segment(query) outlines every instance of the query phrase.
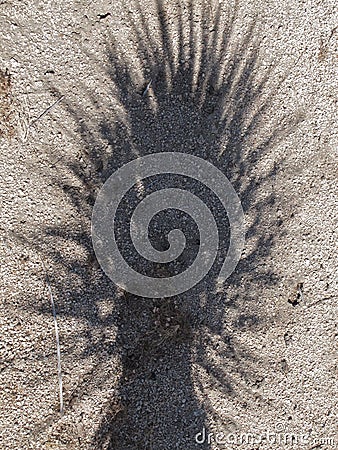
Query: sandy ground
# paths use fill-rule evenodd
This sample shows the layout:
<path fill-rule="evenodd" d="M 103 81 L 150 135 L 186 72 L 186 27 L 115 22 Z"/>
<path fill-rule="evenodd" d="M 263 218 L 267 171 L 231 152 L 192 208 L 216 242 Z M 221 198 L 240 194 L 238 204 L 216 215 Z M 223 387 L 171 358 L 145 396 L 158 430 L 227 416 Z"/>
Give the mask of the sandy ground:
<path fill-rule="evenodd" d="M 336 272 L 337 264 L 337 19 L 333 0 L 231 1 L 136 0 L 126 1 L 0 1 L 1 26 L 0 39 L 1 250 L 0 449 L 261 449 L 288 448 L 309 450 L 337 448 Z M 228 177 L 240 197 L 245 215 L 246 245 L 235 272 L 223 286 L 216 285 L 217 265 L 199 285 L 177 297 L 155 300 L 133 296 L 116 287 L 102 272 L 93 254 L 90 231 L 91 212 L 98 190 L 113 172 L 127 162 L 144 155 L 164 151 L 186 152 L 210 161 Z M 169 182 L 178 187 L 183 181 L 176 177 L 170 180 L 141 180 L 122 208 L 120 222 L 128 218 L 128 204 Z M 49 288 L 55 300 L 60 338 L 64 404 L 64 415 L 60 412 L 55 335 Z M 216 216 L 227 242 L 226 224 L 216 206 Z M 188 234 L 195 229 L 186 217 L 182 222 Z M 175 221 L 161 216 L 158 227 Z M 179 261 L 178 266 L 185 268 L 189 261 Z M 122 239 L 129 239 L 121 224 Z"/>

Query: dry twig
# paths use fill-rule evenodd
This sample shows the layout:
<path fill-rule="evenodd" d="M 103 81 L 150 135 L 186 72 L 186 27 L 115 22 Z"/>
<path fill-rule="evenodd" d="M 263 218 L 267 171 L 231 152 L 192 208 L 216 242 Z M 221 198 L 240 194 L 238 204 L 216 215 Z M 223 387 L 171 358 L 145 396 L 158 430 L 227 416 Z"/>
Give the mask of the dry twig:
<path fill-rule="evenodd" d="M 33 125 L 45 115 L 51 111 L 65 96 L 63 95 L 51 105 L 35 119 L 31 121 L 29 126 L 31 127 Z"/>
<path fill-rule="evenodd" d="M 63 391 L 62 380 L 61 359 L 61 355 L 59 337 L 58 327 L 57 320 L 55 304 L 50 283 L 48 273 L 45 265 L 43 260 L 40 255 L 41 261 L 45 272 L 46 282 L 49 291 L 51 304 L 52 308 L 53 317 L 54 321 L 55 333 L 57 352 L 58 368 L 59 392 L 60 402 L 60 413 L 62 416 L 64 411 L 63 402 Z"/>

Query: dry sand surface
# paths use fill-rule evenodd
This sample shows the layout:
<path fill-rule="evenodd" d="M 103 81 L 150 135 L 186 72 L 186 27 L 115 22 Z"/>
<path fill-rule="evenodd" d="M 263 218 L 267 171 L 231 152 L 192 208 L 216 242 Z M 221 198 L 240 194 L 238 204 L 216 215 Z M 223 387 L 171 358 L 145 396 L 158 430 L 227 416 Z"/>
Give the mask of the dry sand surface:
<path fill-rule="evenodd" d="M 336 330 L 337 256 L 337 18 L 335 0 L 280 0 L 234 1 L 198 0 L 30 1 L 0 0 L 0 111 L 1 246 L 0 449 L 115 449 L 119 450 L 222 449 L 337 449 L 337 389 Z M 167 231 L 182 227 L 192 248 L 174 263 L 144 266 L 131 244 L 127 225 L 132 207 L 149 194 L 166 186 L 187 188 L 208 202 L 220 230 L 220 250 L 213 267 L 201 282 L 183 294 L 168 298 L 140 298 L 117 287 L 103 272 L 94 255 L 91 239 L 91 212 L 102 183 L 127 162 L 157 152 L 181 152 L 205 158 L 227 176 L 241 200 L 245 219 L 246 243 L 236 270 L 222 285 L 216 280 L 229 240 L 227 216 L 210 192 L 177 175 L 136 180 L 136 188 L 128 192 L 115 221 L 128 263 L 156 277 L 170 276 L 189 267 L 199 245 L 197 227 L 187 215 L 173 210 L 159 214 L 152 226 L 152 243 L 159 251 L 168 248 Z M 51 293 L 55 302 L 60 342 L 64 412 L 60 414 L 58 370 Z"/>

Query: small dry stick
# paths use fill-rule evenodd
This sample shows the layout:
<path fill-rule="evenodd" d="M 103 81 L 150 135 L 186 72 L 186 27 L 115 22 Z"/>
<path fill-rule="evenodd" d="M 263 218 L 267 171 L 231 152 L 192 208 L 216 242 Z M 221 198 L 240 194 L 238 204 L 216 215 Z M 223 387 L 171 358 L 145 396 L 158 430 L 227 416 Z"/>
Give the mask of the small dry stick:
<path fill-rule="evenodd" d="M 49 291 L 52 310 L 54 320 L 55 334 L 57 351 L 58 369 L 59 390 L 60 404 L 60 413 L 62 416 L 64 412 L 63 399 L 63 389 L 62 382 L 61 359 L 61 355 L 59 337 L 58 326 L 57 321 L 55 304 L 50 283 L 48 273 L 46 267 L 42 258 L 40 256 L 45 273 L 47 286 Z"/>
<path fill-rule="evenodd" d="M 148 92 L 150 87 L 152 83 L 152 78 L 147 85 L 142 95 L 144 97 L 147 93 Z"/>
<path fill-rule="evenodd" d="M 48 287 L 52 309 L 53 316 L 54 320 L 55 333 L 56 341 L 57 352 L 58 368 L 59 392 L 60 402 L 60 413 L 62 416 L 64 412 L 63 399 L 62 375 L 61 368 L 61 355 L 59 337 L 58 326 L 57 321 L 55 304 L 50 283 L 48 273 L 42 256 L 38 253 L 40 259 L 45 273 L 45 277 L 46 283 Z M 14 238 L 20 242 L 24 242 L 28 244 L 32 249 L 32 245 L 30 241 L 27 237 L 18 235 L 18 234 L 11 230 L 6 230 L 0 226 L 0 229 L 5 232 L 12 234 Z"/>
<path fill-rule="evenodd" d="M 307 308 L 309 308 L 318 304 L 324 301 L 329 300 L 334 297 L 332 296 L 328 296 L 330 297 L 325 297 L 318 300 L 308 305 Z"/>
<path fill-rule="evenodd" d="M 29 126 L 31 126 L 39 120 L 45 115 L 53 109 L 65 96 L 63 95 L 57 100 L 42 113 L 35 119 L 32 121 L 31 122 Z"/>

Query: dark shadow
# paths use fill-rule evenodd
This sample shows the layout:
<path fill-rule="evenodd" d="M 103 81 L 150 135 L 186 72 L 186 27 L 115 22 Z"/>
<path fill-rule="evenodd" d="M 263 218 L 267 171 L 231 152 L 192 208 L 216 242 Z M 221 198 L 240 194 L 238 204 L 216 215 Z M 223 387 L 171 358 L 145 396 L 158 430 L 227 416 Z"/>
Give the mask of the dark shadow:
<path fill-rule="evenodd" d="M 45 230 L 47 236 L 59 239 L 63 244 L 46 252 L 45 258 L 64 268 L 68 277 L 51 274 L 53 290 L 56 294 L 58 315 L 87 321 L 90 330 L 73 338 L 87 343 L 83 358 L 93 355 L 100 361 L 116 355 L 121 364 L 118 386 L 103 409 L 103 418 L 97 429 L 91 448 L 130 449 L 212 448 L 208 442 L 197 444 L 194 435 L 220 423 L 224 432 L 234 432 L 237 422 L 229 415 L 220 416 L 208 394 L 208 386 L 222 398 L 236 399 L 243 408 L 262 378 L 265 363 L 233 340 L 233 330 L 259 329 L 268 325 L 270 319 L 263 314 L 257 291 L 245 288 L 254 280 L 257 285 L 275 285 L 279 276 L 264 264 L 276 240 L 283 235 L 283 222 L 275 215 L 273 190 L 263 189 L 276 175 L 282 162 L 277 159 L 263 174 L 255 170 L 264 156 L 297 125 L 299 118 L 280 115 L 273 121 L 270 116 L 273 97 L 284 79 L 275 80 L 273 67 L 265 69 L 260 66 L 259 46 L 253 21 L 242 35 L 235 34 L 237 3 L 230 8 L 218 4 L 212 8 L 206 0 L 199 6 L 175 0 L 170 11 L 161 6 L 160 0 L 154 0 L 150 24 L 149 10 L 145 11 L 140 2 L 134 0 L 131 4 L 137 15 L 121 11 L 135 40 L 111 38 L 106 45 L 108 66 L 89 55 L 94 68 L 108 84 L 112 103 L 110 110 L 94 90 L 87 95 L 92 107 L 89 114 L 78 104 L 69 101 L 65 107 L 76 123 L 83 148 L 82 155 L 70 163 L 59 163 L 54 182 L 65 194 L 78 213 L 73 225 L 63 224 Z M 98 267 L 91 244 L 90 227 L 91 212 L 98 190 L 114 171 L 129 161 L 147 154 L 166 151 L 186 152 L 208 160 L 226 175 L 240 197 L 247 220 L 247 248 L 235 271 L 223 286 L 217 286 L 215 281 L 226 253 L 229 237 L 228 223 L 219 204 L 201 185 L 196 188 L 197 195 L 210 202 L 224 245 L 207 277 L 191 290 L 177 297 L 157 300 L 137 297 L 116 288 Z M 130 219 L 131 209 L 148 194 L 165 186 L 182 186 L 180 176 L 158 177 L 141 181 L 128 195 L 120 214 L 120 225 Z M 195 230 L 189 218 L 172 215 L 171 211 L 158 217 L 150 236 L 156 248 L 165 248 L 167 242 L 163 234 L 181 222 L 187 233 Z M 98 366 L 84 377 L 72 393 L 66 392 L 66 412 L 75 408 L 81 396 L 89 393 L 94 384 L 98 390 L 109 378 Z M 148 270 L 158 277 L 186 269 L 194 252 L 186 259 L 167 266 L 153 266 Z M 64 250 L 64 245 L 74 248 L 80 246 L 87 260 L 77 260 Z M 121 237 L 126 255 L 132 248 L 128 231 L 121 226 Z M 98 304 L 104 301 L 111 302 L 111 311 L 103 317 Z M 77 178 L 77 183 L 66 183 L 62 174 L 66 171 Z M 118 330 L 113 338 L 109 331 L 113 328 Z"/>

